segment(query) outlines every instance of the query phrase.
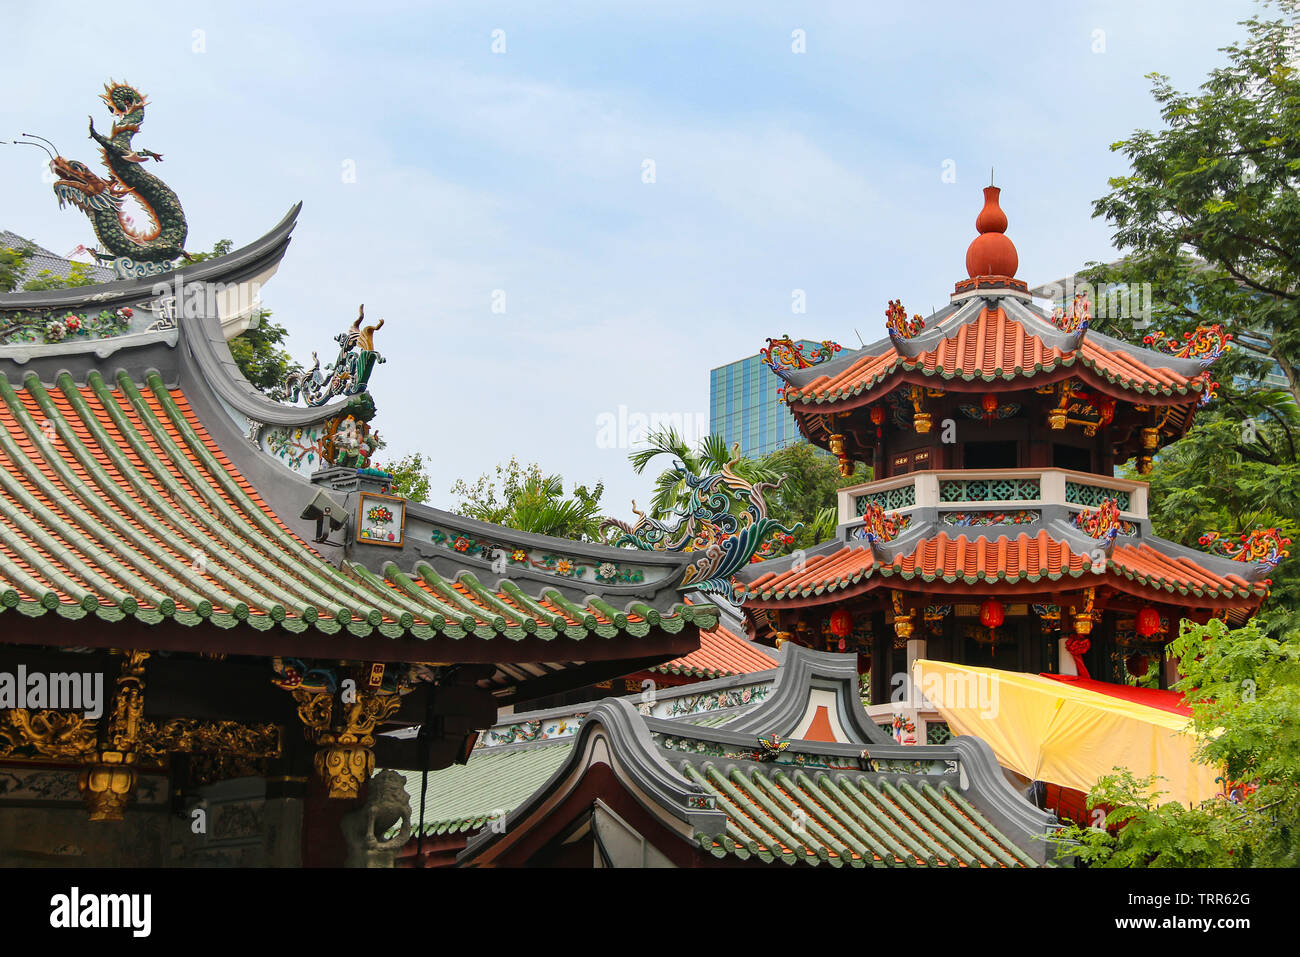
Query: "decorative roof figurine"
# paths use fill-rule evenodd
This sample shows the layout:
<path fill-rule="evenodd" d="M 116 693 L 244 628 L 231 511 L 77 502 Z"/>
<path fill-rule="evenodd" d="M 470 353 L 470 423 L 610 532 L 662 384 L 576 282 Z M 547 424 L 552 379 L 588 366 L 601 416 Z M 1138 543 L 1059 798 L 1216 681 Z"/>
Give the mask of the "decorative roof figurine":
<path fill-rule="evenodd" d="M 1109 497 L 1102 500 L 1095 512 L 1086 510 L 1080 512 L 1073 518 L 1073 524 L 1091 537 L 1109 542 L 1121 533 L 1131 534 L 1133 530 L 1132 523 L 1126 523 L 1121 518 L 1121 512 L 1117 499 Z"/>
<path fill-rule="evenodd" d="M 919 314 L 915 314 L 909 322 L 907 318 L 906 311 L 899 300 L 890 300 L 886 312 L 886 327 L 891 339 L 897 340 L 914 338 L 924 327 L 924 320 Z"/>
<path fill-rule="evenodd" d="M 863 525 L 856 533 L 858 538 L 864 539 L 870 544 L 879 543 L 883 544 L 893 541 L 901 531 L 907 528 L 911 518 L 902 516 L 897 511 L 889 515 L 879 503 L 872 502 L 867 504 L 862 517 Z"/>
<path fill-rule="evenodd" d="M 177 195 L 158 177 L 144 170 L 143 165 L 148 158 L 161 163 L 163 155 L 134 147 L 131 141 L 143 122 L 146 97 L 129 84 L 110 81 L 101 97 L 115 120 L 108 136 L 98 133 L 91 118 L 88 134 L 101 146 L 101 156 L 110 178 L 102 179 L 83 163 L 51 153 L 51 171 L 58 176 L 53 188 L 61 208 L 70 203 L 88 215 L 100 244 L 109 252 L 90 250 L 99 261 L 112 261 L 119 278 L 138 278 L 171 271 L 177 259 L 184 256 L 187 222 Z M 32 139 L 54 146 L 49 140 L 30 134 L 21 134 L 31 140 L 16 141 L 46 149 Z"/>
<path fill-rule="evenodd" d="M 787 528 L 768 516 L 763 489 L 780 487 L 785 477 L 775 483 L 749 483 L 733 471 L 740 454 L 736 443 L 731 460 L 719 472 L 697 477 L 678 462 L 675 469 L 690 490 L 688 504 L 674 510 L 677 520 L 671 526 L 641 513 L 632 505 L 639 520 L 632 526 L 615 519 L 606 520 L 601 526 L 610 544 L 646 550 L 678 552 L 701 552 L 701 556 L 685 568 L 681 588 L 690 588 L 734 600 L 733 574 L 747 565 L 772 538 L 784 539 L 803 526 Z M 739 506 L 739 514 L 733 513 L 732 506 Z"/>
<path fill-rule="evenodd" d="M 1283 558 L 1289 555 L 1287 549 L 1292 539 L 1282 536 L 1278 529 L 1258 527 L 1248 533 L 1241 534 L 1236 541 L 1222 537 L 1218 532 L 1207 532 L 1198 539 L 1199 543 L 1213 552 L 1238 561 L 1254 563 L 1261 571 L 1268 571 L 1277 566 Z"/>
<path fill-rule="evenodd" d="M 1160 331 L 1143 337 L 1143 343 L 1152 349 L 1179 358 L 1194 358 L 1200 361 L 1203 366 L 1208 366 L 1221 357 L 1231 348 L 1232 335 L 1225 332 L 1221 324 L 1215 324 L 1208 327 L 1202 326 L 1193 331 L 1184 333 L 1182 344 Z"/>
<path fill-rule="evenodd" d="M 1054 307 L 1051 318 L 1054 324 L 1063 332 L 1072 333 L 1088 329 L 1090 322 L 1090 303 L 1086 295 L 1078 292 L 1069 307 Z"/>
<path fill-rule="evenodd" d="M 320 406 L 337 396 L 354 396 L 365 392 L 374 366 L 386 360 L 374 348 L 374 334 L 384 323 L 383 318 L 375 325 L 361 327 L 365 309 L 362 303 L 357 318 L 349 329 L 334 338 L 340 348 L 334 363 L 323 374 L 317 352 L 313 352 L 314 366 L 308 373 L 295 372 L 286 377 L 285 383 L 293 402 L 301 397 L 310 408 Z"/>
<path fill-rule="evenodd" d="M 779 339 L 768 339 L 768 347 L 760 350 L 762 361 L 766 365 L 784 381 L 795 371 L 813 367 L 831 359 L 835 353 L 840 352 L 842 347 L 832 340 L 825 340 L 813 350 L 810 356 L 804 354 L 804 344 L 795 342 L 788 335 Z M 785 398 L 785 387 L 777 390 L 778 397 Z"/>
<path fill-rule="evenodd" d="M 825 340 L 807 356 L 803 352 L 805 344 L 796 342 L 788 336 L 777 339 L 768 338 L 768 347 L 760 350 L 763 363 L 767 365 L 779 376 L 785 379 L 787 371 L 809 368 L 831 359 L 835 353 L 841 351 L 841 345 L 831 340 Z"/>

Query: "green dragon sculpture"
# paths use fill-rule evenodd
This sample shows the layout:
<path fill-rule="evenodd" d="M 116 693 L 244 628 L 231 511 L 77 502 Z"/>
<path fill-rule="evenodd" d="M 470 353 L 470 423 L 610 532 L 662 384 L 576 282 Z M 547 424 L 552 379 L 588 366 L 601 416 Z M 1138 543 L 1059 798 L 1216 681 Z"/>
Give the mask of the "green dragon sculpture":
<path fill-rule="evenodd" d="M 101 261 L 112 261 L 119 276 L 133 278 L 169 271 L 179 257 L 189 258 L 183 249 L 188 230 L 185 215 L 176 194 L 160 178 L 142 169 L 146 159 L 162 162 L 163 156 L 150 150 L 137 150 L 131 143 L 144 118 L 147 98 L 131 85 L 110 80 L 101 96 L 114 119 L 109 137 L 97 132 L 91 117 L 88 134 L 101 146 L 101 156 L 111 178 L 101 178 L 83 163 L 51 153 L 51 169 L 58 178 L 53 187 L 61 208 L 69 203 L 86 213 L 99 241 L 109 254 L 96 250 L 92 253 Z M 142 216 L 142 223 L 134 222 L 133 213 Z"/>

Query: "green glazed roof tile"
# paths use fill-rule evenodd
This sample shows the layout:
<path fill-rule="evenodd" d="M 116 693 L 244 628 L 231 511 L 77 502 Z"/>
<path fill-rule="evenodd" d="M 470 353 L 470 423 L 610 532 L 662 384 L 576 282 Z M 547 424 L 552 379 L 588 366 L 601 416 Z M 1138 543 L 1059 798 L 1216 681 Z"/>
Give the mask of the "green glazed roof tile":
<path fill-rule="evenodd" d="M 692 621 L 709 628 L 717 612 L 680 603 L 663 613 L 634 602 L 622 611 L 594 594 L 579 604 L 547 586 L 530 595 L 512 581 L 490 590 L 468 571 L 446 581 L 424 563 L 408 573 L 390 564 L 381 576 L 354 562 L 334 567 L 282 524 L 204 431 L 180 390 L 167 388 L 156 373 L 140 387 L 123 373 L 111 384 L 96 371 L 79 387 L 66 372 L 49 388 L 31 374 L 18 391 L 0 376 L 0 608 L 35 618 L 51 612 L 70 619 L 94 612 L 104 621 L 118 621 L 129 615 L 148 625 L 169 620 L 189 627 L 206 621 L 224 629 L 241 624 L 256 629 L 426 639 L 436 636 L 519 639 L 643 637 L 654 627 L 675 634 Z"/>

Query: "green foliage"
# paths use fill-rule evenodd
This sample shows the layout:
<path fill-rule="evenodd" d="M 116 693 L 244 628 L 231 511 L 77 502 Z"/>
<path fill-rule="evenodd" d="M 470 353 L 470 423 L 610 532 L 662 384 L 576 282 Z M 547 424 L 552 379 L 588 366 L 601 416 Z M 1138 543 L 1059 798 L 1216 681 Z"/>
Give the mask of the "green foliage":
<path fill-rule="evenodd" d="M 1151 481 L 1150 514 L 1157 534 L 1196 548 L 1199 536 L 1208 531 L 1233 534 L 1250 530 L 1257 525 L 1279 528 L 1282 534 L 1300 543 L 1300 458 L 1295 450 L 1300 443 L 1300 416 L 1286 391 L 1261 391 L 1225 397 L 1221 406 L 1200 411 L 1188 435 L 1159 454 L 1151 474 L 1143 477 L 1128 469 L 1127 476 Z M 1261 612 L 1261 621 L 1275 636 L 1300 629 L 1300 562 L 1287 558 L 1274 570 L 1271 596 Z"/>
<path fill-rule="evenodd" d="M 732 454 L 721 435 L 712 434 L 702 439 L 696 448 L 691 449 L 676 428 L 669 428 L 648 434 L 646 447 L 628 455 L 636 473 L 641 474 L 650 462 L 665 454 L 675 459 L 693 474 L 699 476 L 718 473 L 729 461 Z M 684 480 L 673 469 L 666 469 L 657 476 L 649 506 L 648 515 L 661 522 L 673 515 L 675 510 L 686 506 L 689 499 L 689 491 Z M 777 475 L 753 460 L 741 458 L 733 468 L 734 473 L 750 483 L 777 481 Z"/>
<path fill-rule="evenodd" d="M 214 243 L 213 249 L 209 252 L 201 252 L 188 254 L 188 263 L 195 263 L 222 256 L 229 254 L 233 248 L 233 242 L 228 239 L 221 239 Z"/>
<path fill-rule="evenodd" d="M 1191 703 L 1198 761 L 1223 769 L 1226 780 L 1234 783 L 1237 801 L 1217 797 L 1192 808 L 1160 799 L 1156 778 L 1138 779 L 1122 769 L 1098 782 L 1089 795 L 1088 808 L 1107 808 L 1106 829 L 1071 825 L 1057 854 L 1099 867 L 1296 867 L 1300 860 L 1300 631 L 1277 640 L 1253 622 L 1233 631 L 1217 620 L 1201 626 L 1184 620 L 1179 637 L 1169 644 L 1168 655 L 1179 660 L 1182 677 L 1175 687 Z"/>
<path fill-rule="evenodd" d="M 759 461 L 759 468 L 786 477 L 780 487 L 765 494 L 771 516 L 787 528 L 801 522 L 804 527 L 795 533 L 792 548 L 809 548 L 832 537 L 838 524 L 837 491 L 842 488 L 871 481 L 871 470 L 859 462 L 853 475 L 845 477 L 840 474 L 837 460 L 809 443 L 799 442 L 775 451 Z"/>
<path fill-rule="evenodd" d="M 1136 328 L 1132 317 L 1094 319 L 1093 328 L 1137 342 L 1156 329 L 1175 339 L 1199 325 L 1221 324 L 1234 338 L 1234 348 L 1212 366 L 1221 397 L 1197 414 L 1189 434 L 1160 454 L 1150 475 L 1153 527 L 1158 534 L 1194 547 L 1201 533 L 1214 530 L 1228 537 L 1264 524 L 1300 542 L 1300 411 L 1300 195 L 1295 188 L 1300 177 L 1300 15 L 1294 2 L 1286 0 L 1279 19 L 1243 21 L 1249 38 L 1226 48 L 1228 65 L 1213 71 L 1197 93 L 1178 93 L 1164 76 L 1152 74 L 1154 97 L 1160 105 L 1164 127 L 1156 132 L 1139 130 L 1112 147 L 1131 160 L 1130 174 L 1110 180 L 1111 191 L 1095 203 L 1094 215 L 1106 217 L 1115 226 L 1114 241 L 1127 255 L 1118 264 L 1092 266 L 1083 276 L 1092 283 L 1152 284 L 1151 328 Z M 1277 568 L 1273 593 L 1261 619 L 1274 636 L 1300 628 L 1300 571 L 1294 560 Z M 1271 391 L 1252 384 L 1279 368 L 1287 387 Z"/>
<path fill-rule="evenodd" d="M 391 474 L 393 478 L 390 486 L 393 494 L 404 497 L 410 501 L 419 503 L 427 501 L 430 488 L 430 479 L 425 469 L 426 460 L 422 453 L 416 452 L 407 455 L 394 463 L 376 464 L 375 467 Z"/>
<path fill-rule="evenodd" d="M 1062 842 L 1057 847 L 1058 859 L 1072 859 L 1089 866 L 1108 868 L 1161 867 L 1213 867 L 1232 866 L 1234 854 L 1229 853 L 1241 845 L 1241 837 L 1233 832 L 1233 806 L 1221 800 L 1190 809 L 1176 802 L 1160 802 L 1163 793 L 1155 789 L 1156 776 L 1138 779 L 1127 770 L 1102 778 L 1089 794 L 1088 807 L 1113 808 L 1104 816 L 1105 827 L 1070 826 L 1058 835 Z"/>
<path fill-rule="evenodd" d="M 24 291 L 38 291 L 79 287 L 93 285 L 98 281 L 94 276 L 90 265 L 78 262 L 72 262 L 67 277 L 60 276 L 47 269 L 40 270 L 36 276 L 24 283 L 22 287 Z"/>
<path fill-rule="evenodd" d="M 1221 322 L 1234 334 L 1255 333 L 1268 360 L 1251 359 L 1241 350 L 1216 367 L 1216 373 L 1262 372 L 1275 360 L 1280 364 L 1293 398 L 1300 399 L 1300 199 L 1296 186 L 1300 171 L 1300 17 L 1295 0 L 1284 0 L 1279 20 L 1244 20 L 1249 39 L 1224 48 L 1229 64 L 1213 71 L 1197 93 L 1176 92 L 1165 75 L 1150 75 L 1165 127 L 1157 132 L 1140 130 L 1111 147 L 1131 159 L 1130 174 L 1110 180 L 1111 192 L 1094 203 L 1094 213 L 1113 222 L 1117 247 L 1132 251 L 1123 264 L 1097 268 L 1093 278 L 1116 282 L 1151 282 L 1158 306 L 1155 318 L 1181 332 L 1193 325 Z M 1119 331 L 1131 330 L 1131 320 L 1119 320 Z"/>
<path fill-rule="evenodd" d="M 241 372 L 250 384 L 269 397 L 278 401 L 287 401 L 290 395 L 283 385 L 289 373 L 297 368 L 287 351 L 280 346 L 287 337 L 287 329 L 270 320 L 271 311 L 261 310 L 255 324 L 228 342 L 231 353 Z"/>
<path fill-rule="evenodd" d="M 16 288 L 19 280 L 25 271 L 27 262 L 32 252 L 31 246 L 25 246 L 19 249 L 11 248 L 0 248 L 0 292 L 9 292 Z"/>
<path fill-rule="evenodd" d="M 562 477 L 558 475 L 543 476 L 539 465 L 521 466 L 514 457 L 508 464 L 496 466 L 495 477 L 485 473 L 471 484 L 459 479 L 451 489 L 452 494 L 460 496 L 461 500 L 453 511 L 464 516 L 528 532 L 582 541 L 600 541 L 599 527 L 604 518 L 599 505 L 604 489 L 603 482 L 592 487 L 574 485 L 572 497 L 565 497 Z"/>

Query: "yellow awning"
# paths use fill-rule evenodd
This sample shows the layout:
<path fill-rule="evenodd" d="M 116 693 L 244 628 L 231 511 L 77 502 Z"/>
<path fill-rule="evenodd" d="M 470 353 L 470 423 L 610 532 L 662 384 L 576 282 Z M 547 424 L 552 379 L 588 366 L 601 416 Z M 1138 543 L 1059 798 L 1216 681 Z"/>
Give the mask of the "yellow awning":
<path fill-rule="evenodd" d="M 990 744 L 1000 764 L 1028 778 L 1088 792 L 1101 777 L 1122 766 L 1139 778 L 1158 773 L 1157 790 L 1167 792 L 1159 800 L 1196 804 L 1221 792 L 1215 781 L 1222 771 L 1193 761 L 1195 738 L 1189 733 L 1191 722 L 1189 717 L 1037 675 L 918 659 L 911 674 L 918 689 L 943 717 L 955 734 L 979 736 Z"/>

